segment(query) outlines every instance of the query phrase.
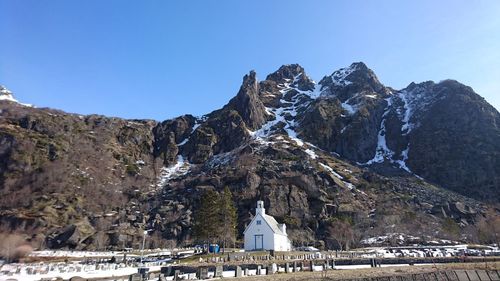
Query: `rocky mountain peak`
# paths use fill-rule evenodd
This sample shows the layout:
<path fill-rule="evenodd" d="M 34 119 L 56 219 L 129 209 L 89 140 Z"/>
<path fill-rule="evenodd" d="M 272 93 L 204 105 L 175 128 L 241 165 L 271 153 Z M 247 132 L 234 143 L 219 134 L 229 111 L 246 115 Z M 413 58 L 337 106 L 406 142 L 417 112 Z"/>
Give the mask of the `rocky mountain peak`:
<path fill-rule="evenodd" d="M 233 109 L 237 111 L 247 126 L 252 129 L 256 129 L 266 122 L 266 114 L 265 107 L 259 97 L 259 86 L 257 80 L 255 71 L 249 71 L 251 72 L 243 77 L 243 82 L 240 88 L 238 94 L 223 108 L 227 110 Z"/>
<path fill-rule="evenodd" d="M 342 68 L 333 72 L 332 74 L 323 78 L 320 82 L 322 92 L 324 92 L 324 96 L 336 95 L 337 92 L 344 92 L 346 91 L 356 93 L 364 91 L 375 92 L 387 92 L 384 86 L 380 82 L 374 72 L 362 62 L 356 62 L 358 63 L 353 63 L 348 67 Z"/>
<path fill-rule="evenodd" d="M 500 176 L 500 113 L 469 88 L 454 81 L 414 83 L 399 91 L 383 86 L 372 71 L 363 63 L 355 63 L 326 76 L 318 86 L 309 79 L 300 65 L 285 65 L 259 82 L 254 70 L 245 75 L 238 93 L 222 108 L 199 118 L 186 115 L 162 122 L 76 115 L 45 108 L 38 109 L 0 100 L 0 224 L 10 227 L 9 232 L 23 233 L 41 247 L 91 249 L 104 246 L 114 248 L 132 247 L 143 239 L 143 229 L 152 229 L 151 239 L 163 238 L 184 243 L 192 240 L 193 214 L 197 212 L 203 193 L 209 189 L 222 191 L 226 186 L 230 188 L 238 210 L 238 229 L 240 234 L 251 217 L 248 211 L 257 199 L 265 198 L 269 213 L 289 225 L 289 235 L 296 244 L 311 244 L 331 248 L 335 246 L 328 231 L 339 218 L 349 218 L 353 230 L 365 237 L 396 231 L 426 237 L 430 234 L 453 239 L 474 235 L 477 223 L 498 215 Z M 13 100 L 12 93 L 1 86 L 0 98 Z"/>
<path fill-rule="evenodd" d="M 278 70 L 273 73 L 269 74 L 266 78 L 266 80 L 271 80 L 280 83 L 284 82 L 286 80 L 292 80 L 296 77 L 301 74 L 305 74 L 304 68 L 298 64 L 288 64 L 286 65 L 282 65 Z"/>
<path fill-rule="evenodd" d="M 0 101 L 4 100 L 7 101 L 13 102 L 23 106 L 33 107 L 32 105 L 28 104 L 21 103 L 17 100 L 14 98 L 13 93 L 4 86 L 2 85 L 0 85 Z"/>
<path fill-rule="evenodd" d="M 17 102 L 14 98 L 12 92 L 10 91 L 5 87 L 1 85 L 0 86 L 0 100 L 7 100 Z"/>
<path fill-rule="evenodd" d="M 302 91 L 310 91 L 314 89 L 314 84 L 313 80 L 308 77 L 303 67 L 298 64 L 289 64 L 281 66 L 278 70 L 271 74 L 266 77 L 266 80 L 274 81 L 278 84 L 289 84 L 294 87 Z"/>

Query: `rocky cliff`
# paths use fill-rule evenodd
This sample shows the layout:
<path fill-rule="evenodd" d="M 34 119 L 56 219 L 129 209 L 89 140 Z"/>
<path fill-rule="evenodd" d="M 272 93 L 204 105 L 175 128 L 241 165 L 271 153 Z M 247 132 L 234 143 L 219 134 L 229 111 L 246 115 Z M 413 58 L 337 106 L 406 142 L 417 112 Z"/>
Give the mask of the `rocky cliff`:
<path fill-rule="evenodd" d="M 401 91 L 384 86 L 364 63 L 355 63 L 314 82 L 300 65 L 285 65 L 259 82 L 254 71 L 244 77 L 240 91 L 223 108 L 201 117 L 187 115 L 161 122 L 149 120 L 127 120 L 93 115 L 85 116 L 19 104 L 8 90 L 2 87 L 0 99 L 0 231 L 24 233 L 39 248 L 72 248 L 137 247 L 143 229 L 150 229 L 152 246 L 162 246 L 166 242 L 191 243 L 192 218 L 205 189 L 221 190 L 227 185 L 237 201 L 240 234 L 249 221 L 257 199 L 263 199 L 270 214 L 287 224 L 294 244 L 315 244 L 322 247 L 336 247 L 329 230 L 336 219 L 348 222 L 356 232 L 356 240 L 387 233 L 406 233 L 426 239 L 433 237 L 476 240 L 478 236 L 478 225 L 498 216 L 500 165 L 500 113 L 469 88 L 455 81 L 413 83 Z"/>

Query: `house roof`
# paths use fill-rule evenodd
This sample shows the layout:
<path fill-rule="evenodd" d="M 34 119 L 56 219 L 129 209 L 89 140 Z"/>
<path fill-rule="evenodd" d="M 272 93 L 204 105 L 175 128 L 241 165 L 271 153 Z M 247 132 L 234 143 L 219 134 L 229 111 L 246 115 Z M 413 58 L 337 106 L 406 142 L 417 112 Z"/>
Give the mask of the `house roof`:
<path fill-rule="evenodd" d="M 281 230 L 278 223 L 275 219 L 274 217 L 264 214 L 263 216 L 266 221 L 269 225 L 273 231 L 273 232 L 277 234 L 283 235 L 287 236 Z"/>
<path fill-rule="evenodd" d="M 263 214 L 265 215 L 258 214 L 257 215 L 253 217 L 252 221 L 250 222 L 249 226 L 252 225 L 253 221 L 260 215 L 269 226 L 272 229 L 273 233 L 286 236 L 288 235 L 284 233 L 280 230 L 279 224 L 275 219 L 275 218 L 269 215 Z M 245 234 L 248 229 L 248 227 L 247 227 L 244 232 Z"/>

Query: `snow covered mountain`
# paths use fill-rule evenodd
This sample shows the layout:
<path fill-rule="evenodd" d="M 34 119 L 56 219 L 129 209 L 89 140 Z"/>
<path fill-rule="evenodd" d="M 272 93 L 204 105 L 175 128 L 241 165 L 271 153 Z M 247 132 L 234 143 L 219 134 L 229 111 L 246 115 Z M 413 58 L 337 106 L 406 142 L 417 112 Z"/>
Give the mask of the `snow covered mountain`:
<path fill-rule="evenodd" d="M 57 110 L 31 108 L 14 103 L 11 93 L 2 87 L 0 130 L 0 222 L 9 229 L 24 232 L 45 247 L 94 248 L 97 244 L 132 245 L 141 239 L 142 228 L 153 229 L 158 243 L 166 239 L 189 243 L 191 236 L 192 215 L 196 210 L 201 196 L 206 189 L 222 190 L 227 185 L 232 191 L 238 206 L 239 228 L 243 229 L 256 200 L 263 199 L 271 214 L 289 225 L 290 236 L 297 243 L 315 243 L 322 247 L 333 247 L 329 225 L 336 220 L 346 220 L 357 231 L 359 239 L 389 233 L 410 233 L 414 236 L 477 240 L 478 225 L 498 216 L 500 168 L 500 114 L 470 88 L 452 80 L 411 84 L 401 91 L 384 86 L 364 63 L 354 63 L 314 82 L 299 64 L 284 65 L 260 82 L 254 70 L 245 76 L 237 95 L 222 108 L 200 117 L 186 115 L 161 122 L 68 114 Z"/>
<path fill-rule="evenodd" d="M 12 92 L 8 90 L 8 89 L 1 85 L 0 86 L 0 101 L 8 101 L 17 103 L 21 105 L 27 106 L 31 106 L 33 105 L 19 103 L 14 97 Z"/>

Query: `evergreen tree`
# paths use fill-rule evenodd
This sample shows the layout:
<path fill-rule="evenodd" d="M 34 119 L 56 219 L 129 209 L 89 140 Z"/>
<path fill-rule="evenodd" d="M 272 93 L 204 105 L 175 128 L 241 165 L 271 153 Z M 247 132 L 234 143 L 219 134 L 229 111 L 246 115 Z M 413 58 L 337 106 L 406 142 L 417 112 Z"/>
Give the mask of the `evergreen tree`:
<path fill-rule="evenodd" d="M 237 210 L 234 203 L 231 192 L 227 186 L 226 186 L 223 193 L 220 194 L 213 190 L 207 190 L 203 195 L 201 199 L 200 206 L 195 214 L 193 229 L 193 234 L 196 240 L 202 243 L 206 243 L 210 244 L 216 242 L 221 243 L 224 252 L 227 243 L 235 242 L 236 237 L 237 215 Z"/>
<path fill-rule="evenodd" d="M 237 216 L 237 210 L 234 203 L 230 189 L 226 186 L 223 193 L 219 198 L 219 218 L 218 222 L 219 228 L 219 241 L 222 242 L 223 251 L 225 252 L 225 249 L 228 243 L 233 242 L 234 244 L 236 238 Z"/>
<path fill-rule="evenodd" d="M 217 192 L 213 190 L 207 190 L 201 198 L 200 206 L 198 210 L 195 215 L 195 217 L 193 229 L 193 233 L 196 240 L 200 242 L 209 244 L 215 242 L 218 237 L 219 230 L 220 226 L 219 217 L 219 207 L 218 209 L 219 196 Z"/>

